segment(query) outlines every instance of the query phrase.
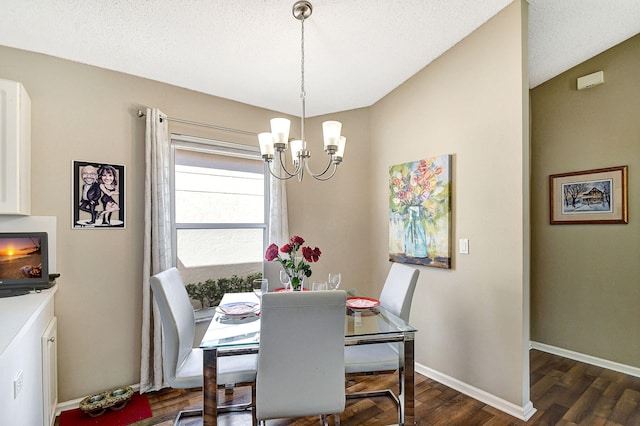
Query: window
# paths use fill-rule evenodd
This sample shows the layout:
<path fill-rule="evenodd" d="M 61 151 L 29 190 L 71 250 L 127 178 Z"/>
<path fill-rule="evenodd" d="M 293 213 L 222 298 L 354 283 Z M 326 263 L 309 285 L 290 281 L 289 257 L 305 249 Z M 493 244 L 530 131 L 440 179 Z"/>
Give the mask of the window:
<path fill-rule="evenodd" d="M 180 271 L 191 297 L 204 307 L 216 305 L 224 291 L 251 290 L 251 279 L 262 273 L 262 263 L 267 239 L 268 185 L 263 162 L 258 149 L 250 146 L 172 135 L 174 210 L 173 219 L 175 264 Z"/>

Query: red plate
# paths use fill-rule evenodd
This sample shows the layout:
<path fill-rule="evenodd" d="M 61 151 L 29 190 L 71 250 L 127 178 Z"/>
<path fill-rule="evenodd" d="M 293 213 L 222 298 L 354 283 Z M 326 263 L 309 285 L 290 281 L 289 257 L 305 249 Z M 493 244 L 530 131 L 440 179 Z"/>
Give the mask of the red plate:
<path fill-rule="evenodd" d="M 361 310 L 374 308 L 380 305 L 380 301 L 376 299 L 367 297 L 348 297 L 346 303 L 347 307 L 354 310 Z"/>

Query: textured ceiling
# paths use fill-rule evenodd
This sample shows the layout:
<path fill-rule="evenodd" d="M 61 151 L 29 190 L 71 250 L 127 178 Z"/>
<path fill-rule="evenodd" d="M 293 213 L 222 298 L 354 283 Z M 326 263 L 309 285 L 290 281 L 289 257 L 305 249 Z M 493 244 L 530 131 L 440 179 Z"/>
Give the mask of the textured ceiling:
<path fill-rule="evenodd" d="M 300 23 L 290 14 L 294 0 L 4 0 L 0 0 L 0 45 L 37 52 L 143 77 L 273 110 L 300 116 Z M 305 23 L 305 75 L 308 117 L 372 105 L 512 2 L 506 0 L 313 0 L 313 15 Z M 529 0 L 529 67 L 530 87 L 534 87 L 640 32 L 640 0 Z"/>

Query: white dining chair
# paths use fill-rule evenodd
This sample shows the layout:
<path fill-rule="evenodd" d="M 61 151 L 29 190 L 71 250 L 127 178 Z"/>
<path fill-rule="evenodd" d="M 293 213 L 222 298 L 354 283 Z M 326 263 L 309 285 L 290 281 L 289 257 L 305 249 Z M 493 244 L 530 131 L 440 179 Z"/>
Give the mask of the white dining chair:
<path fill-rule="evenodd" d="M 201 348 L 193 348 L 193 343 L 195 331 L 195 317 L 191 303 L 178 270 L 174 267 L 150 277 L 150 284 L 160 313 L 164 338 L 163 351 L 163 370 L 167 384 L 173 388 L 194 388 L 203 386 L 203 354 Z M 224 357 L 218 360 L 217 386 L 232 385 L 250 385 L 254 394 L 257 363 L 257 355 L 239 355 Z M 179 413 L 175 422 L 176 426 L 182 418 L 202 415 L 202 409 L 198 410 L 186 410 Z M 222 406 L 220 411 L 234 411 L 241 407 L 235 406 Z M 242 407 L 251 409 L 252 405 Z"/>
<path fill-rule="evenodd" d="M 404 366 L 400 361 L 400 347 L 398 343 L 377 343 L 373 344 L 349 346 L 344 348 L 345 356 L 345 371 L 348 375 L 355 376 L 365 374 L 388 374 L 397 370 L 400 393 L 402 391 L 404 372 Z M 393 263 L 388 274 L 380 296 L 380 304 L 389 311 L 404 320 L 408 322 L 414 293 L 419 274 L 419 269 L 398 263 Z M 400 409 L 399 398 L 389 389 L 368 391 L 346 394 L 349 398 L 384 396 L 392 397 Z"/>
<path fill-rule="evenodd" d="M 263 278 L 268 279 L 268 284 L 269 292 L 272 292 L 276 289 L 283 286 L 280 280 L 280 272 L 282 269 L 281 263 L 274 261 L 269 262 L 265 260 L 263 262 Z"/>
<path fill-rule="evenodd" d="M 345 410 L 344 330 L 345 326 L 346 293 L 342 291 L 317 291 L 313 292 L 291 292 L 269 293 L 262 296 L 260 339 L 256 385 L 256 416 L 262 425 L 270 419 L 302 417 L 320 415 L 321 424 L 327 425 L 327 415 L 334 414 L 335 425 L 340 423 L 339 413 Z"/>

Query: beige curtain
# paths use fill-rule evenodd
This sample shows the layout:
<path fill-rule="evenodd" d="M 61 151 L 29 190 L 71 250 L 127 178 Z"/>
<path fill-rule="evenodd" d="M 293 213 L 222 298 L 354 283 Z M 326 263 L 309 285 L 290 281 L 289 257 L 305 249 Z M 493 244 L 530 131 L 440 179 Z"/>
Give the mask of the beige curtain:
<path fill-rule="evenodd" d="M 287 197 L 286 188 L 286 181 L 278 179 L 270 175 L 270 197 L 269 220 L 269 244 L 275 243 L 280 247 L 289 241 Z M 282 168 L 279 161 L 273 160 L 273 170 L 276 175 L 282 175 Z"/>
<path fill-rule="evenodd" d="M 269 229 L 267 246 L 274 243 L 280 247 L 289 241 L 288 216 L 286 186 L 286 181 L 270 176 L 269 188 L 270 194 L 269 217 L 268 221 Z M 276 261 L 268 262 L 263 259 L 263 277 L 268 279 L 270 291 L 281 286 L 279 278 L 280 265 Z M 278 175 L 282 174 L 280 162 L 274 159 L 273 164 L 274 173 Z"/>
<path fill-rule="evenodd" d="M 158 390 L 167 386 L 163 373 L 163 364 L 161 322 L 157 306 L 154 302 L 149 282 L 150 276 L 172 267 L 171 226 L 170 155 L 170 140 L 166 115 L 157 109 L 146 109 L 145 156 L 146 160 L 145 183 L 145 212 L 142 286 L 143 302 L 141 368 L 140 393 Z"/>

